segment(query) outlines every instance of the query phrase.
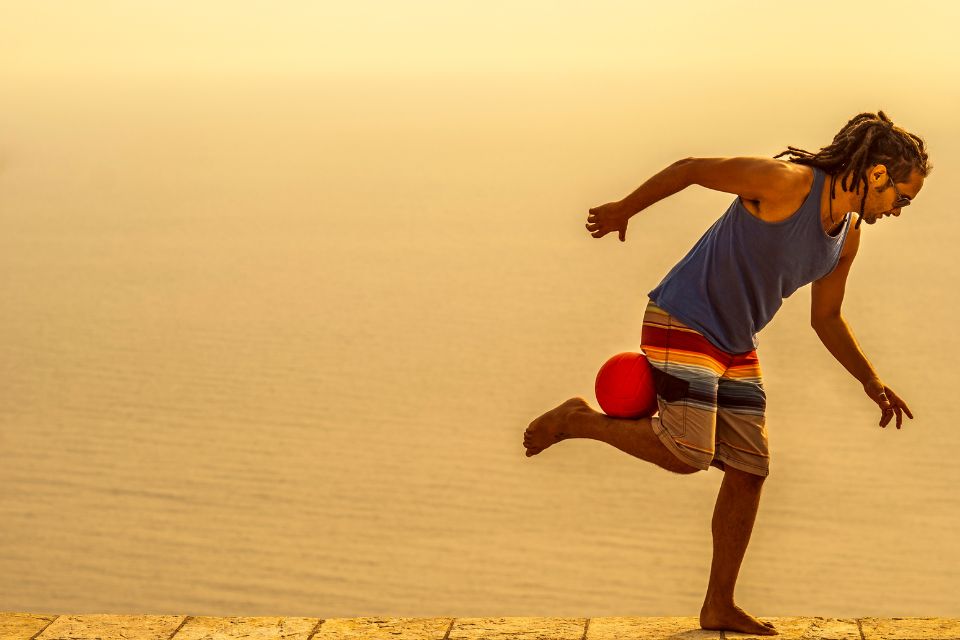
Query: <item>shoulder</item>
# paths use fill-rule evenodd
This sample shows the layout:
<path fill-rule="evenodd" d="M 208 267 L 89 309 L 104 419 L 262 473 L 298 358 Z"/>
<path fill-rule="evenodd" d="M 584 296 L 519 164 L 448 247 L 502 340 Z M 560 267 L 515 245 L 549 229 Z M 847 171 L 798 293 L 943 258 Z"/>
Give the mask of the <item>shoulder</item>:
<path fill-rule="evenodd" d="M 814 169 L 809 166 L 776 159 L 771 159 L 777 165 L 769 165 L 771 170 L 778 176 L 775 189 L 769 190 L 762 199 L 751 199 L 741 198 L 746 209 L 756 217 L 769 222 L 779 222 L 789 217 L 800 208 L 812 189 L 816 178 Z"/>
<path fill-rule="evenodd" d="M 788 161 L 784 161 L 784 168 L 790 178 L 786 181 L 793 190 L 804 194 L 808 194 L 814 183 L 816 175 L 813 167 Z"/>
<path fill-rule="evenodd" d="M 782 192 L 789 187 L 794 177 L 794 173 L 785 161 L 767 157 L 740 156 L 738 157 L 690 157 L 681 162 L 688 184 L 696 184 L 716 190 L 736 194 L 745 200 L 758 201 L 766 201 L 782 197 Z"/>

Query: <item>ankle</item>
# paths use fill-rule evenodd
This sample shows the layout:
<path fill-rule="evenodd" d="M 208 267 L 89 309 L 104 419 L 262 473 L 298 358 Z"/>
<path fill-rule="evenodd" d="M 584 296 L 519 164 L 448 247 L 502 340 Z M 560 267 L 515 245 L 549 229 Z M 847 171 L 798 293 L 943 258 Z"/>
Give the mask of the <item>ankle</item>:
<path fill-rule="evenodd" d="M 704 609 L 731 608 L 734 606 L 734 599 L 732 594 L 728 595 L 724 595 L 708 592 L 705 598 L 703 606 Z"/>

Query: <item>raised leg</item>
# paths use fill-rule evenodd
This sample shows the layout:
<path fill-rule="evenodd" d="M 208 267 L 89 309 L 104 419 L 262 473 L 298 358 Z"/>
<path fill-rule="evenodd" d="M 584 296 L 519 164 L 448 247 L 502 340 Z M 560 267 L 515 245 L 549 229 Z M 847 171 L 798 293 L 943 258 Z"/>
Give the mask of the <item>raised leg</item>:
<path fill-rule="evenodd" d="M 701 627 L 707 629 L 723 629 L 763 635 L 777 635 L 772 624 L 761 622 L 734 604 L 734 589 L 745 552 L 750 539 L 758 508 L 764 477 L 744 472 L 726 465 L 712 520 L 713 546 L 713 558 L 708 589 L 700 616 Z"/>
<path fill-rule="evenodd" d="M 681 461 L 663 445 L 653 430 L 650 418 L 630 419 L 613 418 L 594 410 L 581 398 L 572 398 L 534 420 L 525 431 L 524 443 L 527 457 L 535 455 L 559 441 L 574 438 L 588 438 L 605 442 L 631 455 L 676 473 L 689 474 L 700 470 Z"/>

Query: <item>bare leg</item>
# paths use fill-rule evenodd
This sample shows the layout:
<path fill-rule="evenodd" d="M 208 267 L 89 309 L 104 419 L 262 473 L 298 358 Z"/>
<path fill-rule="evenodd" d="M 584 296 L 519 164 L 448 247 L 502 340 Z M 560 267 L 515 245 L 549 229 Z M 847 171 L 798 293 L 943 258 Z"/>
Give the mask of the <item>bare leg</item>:
<path fill-rule="evenodd" d="M 532 421 L 525 432 L 524 442 L 527 457 L 535 455 L 559 441 L 572 438 L 588 438 L 605 442 L 631 455 L 677 473 L 689 474 L 700 470 L 679 460 L 659 439 L 653 431 L 650 418 L 630 419 L 613 418 L 594 410 L 581 398 L 572 398 Z"/>
<path fill-rule="evenodd" d="M 705 629 L 722 629 L 762 635 L 778 635 L 771 624 L 762 622 L 745 612 L 734 604 L 734 590 L 740 567 L 750 538 L 758 509 L 762 485 L 765 478 L 738 470 L 727 465 L 715 507 L 712 524 L 713 542 L 713 558 L 708 589 L 700 616 L 701 627 Z"/>

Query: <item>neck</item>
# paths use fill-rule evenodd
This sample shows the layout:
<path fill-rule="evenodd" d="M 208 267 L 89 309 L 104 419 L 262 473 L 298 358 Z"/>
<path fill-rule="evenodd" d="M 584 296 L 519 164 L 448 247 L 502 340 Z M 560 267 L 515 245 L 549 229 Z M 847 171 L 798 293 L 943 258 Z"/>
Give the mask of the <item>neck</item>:
<path fill-rule="evenodd" d="M 826 185 L 828 201 L 828 211 L 832 211 L 832 225 L 836 224 L 843 219 L 845 214 L 852 211 L 861 214 L 860 209 L 860 203 L 863 193 L 858 194 L 853 192 L 844 191 L 840 183 L 839 177 L 835 181 L 835 193 L 831 198 L 830 193 L 830 183 L 831 179 L 829 175 L 826 181 Z"/>

